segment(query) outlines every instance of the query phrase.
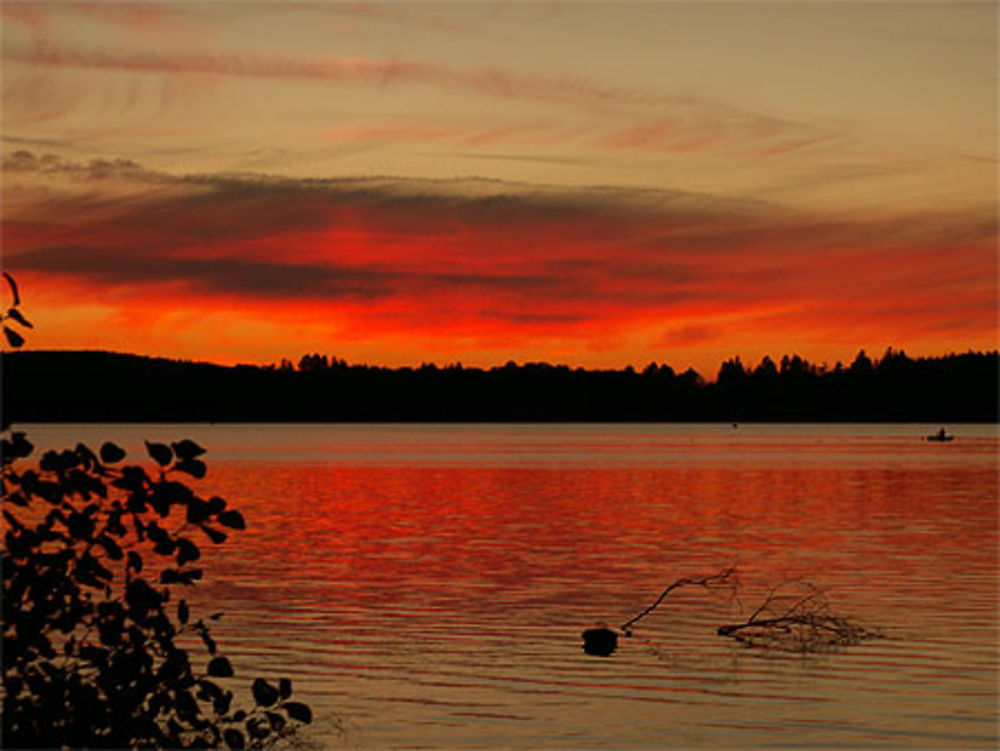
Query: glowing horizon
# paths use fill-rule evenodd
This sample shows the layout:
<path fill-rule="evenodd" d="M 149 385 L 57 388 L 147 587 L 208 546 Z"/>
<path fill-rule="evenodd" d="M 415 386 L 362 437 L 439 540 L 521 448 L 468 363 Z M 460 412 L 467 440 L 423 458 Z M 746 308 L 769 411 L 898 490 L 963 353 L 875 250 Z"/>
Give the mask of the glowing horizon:
<path fill-rule="evenodd" d="M 280 9 L 262 3 L 4 3 L 3 264 L 22 283 L 25 310 L 36 324 L 28 345 L 37 349 L 102 349 L 184 359 L 267 364 L 316 352 L 356 362 L 398 366 L 428 362 L 488 367 L 512 360 L 615 368 L 657 361 L 712 377 L 722 360 L 797 354 L 814 363 L 848 362 L 860 348 L 876 356 L 891 346 L 914 357 L 998 348 L 996 5 L 513 5 L 319 4 Z"/>

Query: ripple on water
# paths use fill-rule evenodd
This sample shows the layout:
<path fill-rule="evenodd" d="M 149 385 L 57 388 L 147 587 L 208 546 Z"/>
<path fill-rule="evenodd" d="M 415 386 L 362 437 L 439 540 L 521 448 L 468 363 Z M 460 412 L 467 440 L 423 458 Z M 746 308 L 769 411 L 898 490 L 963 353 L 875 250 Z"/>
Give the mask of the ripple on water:
<path fill-rule="evenodd" d="M 944 452 L 919 441 L 930 426 L 745 426 L 738 437 L 715 426 L 280 426 L 253 428 L 129 426 L 137 441 L 188 436 L 210 448 L 207 487 L 243 511 L 250 528 L 204 553 L 210 579 L 191 596 L 197 608 L 226 611 L 215 633 L 241 675 L 288 675 L 318 718 L 309 735 L 320 745 L 379 748 L 948 747 L 994 748 L 997 744 L 997 438 L 995 428 L 951 427 L 961 437 Z M 715 635 L 715 628 L 760 604 L 774 583 L 805 580 L 824 588 L 835 608 L 885 632 L 890 637 L 826 654 L 807 656 L 751 650 Z M 715 572 L 737 562 L 743 583 L 738 602 L 701 591 L 677 591 L 608 659 L 589 657 L 580 650 L 580 630 L 597 622 L 620 624 L 649 604 L 668 583 L 681 576 Z M 53 426 L 36 443 L 59 438 Z"/>

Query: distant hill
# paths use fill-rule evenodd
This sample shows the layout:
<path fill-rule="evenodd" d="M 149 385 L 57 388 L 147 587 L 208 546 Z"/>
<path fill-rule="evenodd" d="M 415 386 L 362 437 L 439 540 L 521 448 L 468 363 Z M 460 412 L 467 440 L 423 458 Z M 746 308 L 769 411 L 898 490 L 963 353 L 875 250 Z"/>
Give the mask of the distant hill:
<path fill-rule="evenodd" d="M 723 364 L 715 382 L 707 382 L 693 370 L 677 374 L 668 366 L 651 365 L 644 370 L 588 370 L 544 363 L 509 364 L 489 369 L 449 367 L 390 368 L 352 364 L 318 355 L 304 356 L 297 366 L 226 366 L 105 352 L 73 351 L 19 351 L 2 354 L 2 393 L 5 418 L 13 422 L 129 422 L 526 421 L 851 421 L 996 422 L 998 418 L 999 353 L 970 353 L 915 359 L 891 350 L 874 362 L 861 352 L 849 367 L 819 368 L 797 357 L 784 357 L 778 364 L 767 358 L 751 370 L 735 358 Z"/>

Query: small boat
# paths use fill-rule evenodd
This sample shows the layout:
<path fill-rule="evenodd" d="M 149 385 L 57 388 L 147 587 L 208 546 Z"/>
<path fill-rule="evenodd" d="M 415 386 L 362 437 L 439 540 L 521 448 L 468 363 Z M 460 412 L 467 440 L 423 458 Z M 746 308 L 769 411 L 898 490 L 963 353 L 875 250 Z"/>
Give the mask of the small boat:
<path fill-rule="evenodd" d="M 954 440 L 955 436 L 946 433 L 945 429 L 941 428 L 938 432 L 925 437 L 925 441 L 942 442 L 948 442 Z"/>

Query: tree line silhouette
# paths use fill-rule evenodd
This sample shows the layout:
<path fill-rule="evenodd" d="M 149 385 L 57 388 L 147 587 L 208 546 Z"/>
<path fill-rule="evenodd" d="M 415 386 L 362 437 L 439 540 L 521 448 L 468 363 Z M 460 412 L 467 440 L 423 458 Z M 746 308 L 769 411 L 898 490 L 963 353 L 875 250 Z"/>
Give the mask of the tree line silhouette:
<path fill-rule="evenodd" d="M 76 351 L 22 351 L 3 354 L 3 403 L 9 421 L 163 421 L 167 422 L 348 421 L 846 421 L 997 422 L 1000 353 L 993 351 L 914 358 L 891 348 L 875 360 L 861 350 L 849 365 L 815 365 L 794 354 L 776 362 L 768 356 L 751 368 L 735 357 L 723 362 L 714 381 L 708 381 L 691 368 L 677 373 L 670 366 L 652 363 L 643 369 L 595 370 L 543 363 L 507 364 L 490 368 L 425 365 L 395 368 L 354 364 L 322 354 L 307 354 L 296 363 L 226 366 L 106 352 Z"/>

